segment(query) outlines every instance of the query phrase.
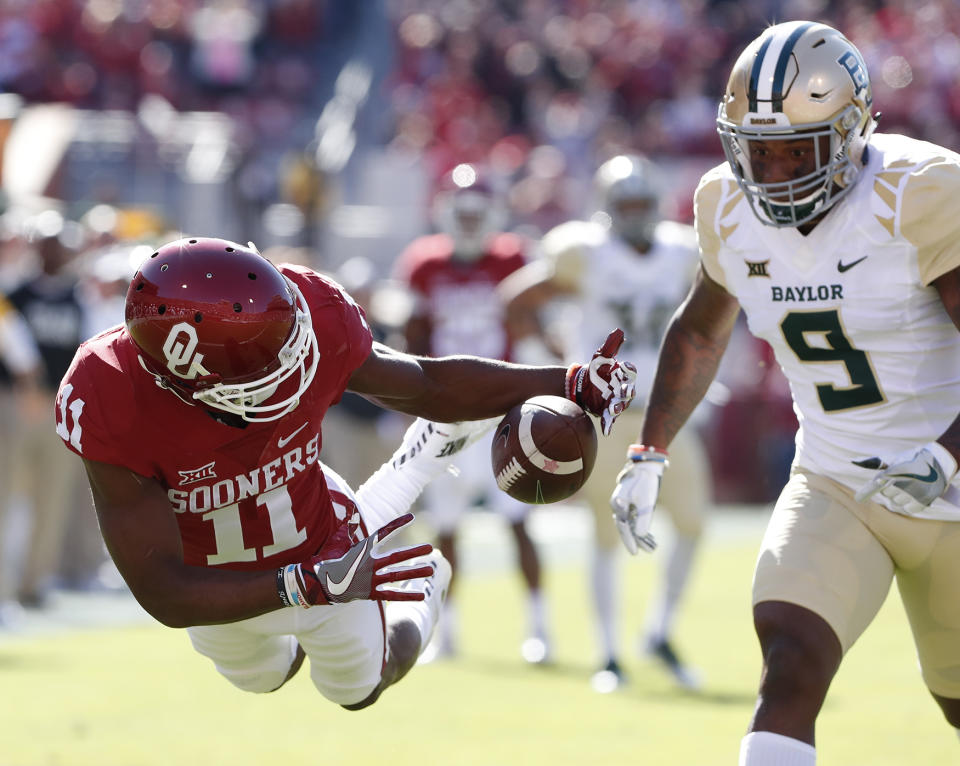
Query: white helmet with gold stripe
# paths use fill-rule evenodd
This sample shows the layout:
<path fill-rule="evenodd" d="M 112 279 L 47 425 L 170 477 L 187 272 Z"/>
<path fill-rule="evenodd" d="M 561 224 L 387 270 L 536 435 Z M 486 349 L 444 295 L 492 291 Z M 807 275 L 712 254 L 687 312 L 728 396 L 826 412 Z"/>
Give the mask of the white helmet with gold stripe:
<path fill-rule="evenodd" d="M 872 92 L 867 70 L 859 50 L 840 32 L 824 24 L 796 20 L 769 27 L 743 51 L 734 66 L 720 105 L 717 124 L 726 157 L 756 216 L 765 224 L 780 227 L 796 227 L 823 214 L 852 188 L 862 167 L 866 147 L 877 121 L 871 114 Z M 750 142 L 788 141 L 812 138 L 816 170 L 787 181 L 763 182 L 755 177 L 750 162 Z"/>

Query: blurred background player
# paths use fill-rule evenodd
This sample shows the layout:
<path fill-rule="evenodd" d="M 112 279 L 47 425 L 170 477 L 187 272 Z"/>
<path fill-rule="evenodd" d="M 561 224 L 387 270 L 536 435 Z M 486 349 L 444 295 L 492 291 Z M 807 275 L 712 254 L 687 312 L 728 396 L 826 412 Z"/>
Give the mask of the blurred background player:
<path fill-rule="evenodd" d="M 445 177 L 434 200 L 433 217 L 438 232 L 415 239 L 400 255 L 395 268 L 398 279 L 408 286 L 413 296 L 413 307 L 406 328 L 407 351 L 414 354 L 435 357 L 468 353 L 487 358 L 512 361 L 512 348 L 496 286 L 524 265 L 526 245 L 521 237 L 501 231 L 508 217 L 499 197 L 473 165 L 459 164 Z M 490 464 L 489 439 L 482 439 L 455 462 L 460 475 L 439 477 L 427 487 L 422 500 L 437 535 L 437 545 L 457 572 L 456 535 L 460 519 L 479 499 L 508 519 L 515 544 L 518 564 L 528 592 L 528 636 L 520 648 L 526 661 L 540 663 L 550 658 L 539 556 L 525 526 L 529 508 L 498 490 Z M 457 620 L 452 585 L 436 635 L 435 656 L 451 656 L 456 653 Z"/>
<path fill-rule="evenodd" d="M 7 540 L 8 512 L 13 499 L 12 488 L 15 450 L 10 448 L 15 441 L 18 418 L 40 419 L 46 413 L 40 382 L 43 370 L 41 359 L 32 335 L 24 319 L 4 295 L 0 294 L 0 436 L 5 446 L 0 451 L 0 628 L 8 627 L 17 620 L 21 610 L 14 600 L 17 581 L 14 567 L 10 565 L 12 556 L 6 556 L 9 544 Z"/>
<path fill-rule="evenodd" d="M 601 210 L 588 221 L 569 221 L 547 232 L 541 243 L 541 257 L 514 275 L 502 286 L 512 329 L 517 336 L 544 335 L 552 348 L 566 359 L 578 358 L 583 349 L 593 346 L 603 327 L 611 323 L 623 328 L 626 336 L 622 354 L 638 367 L 637 397 L 629 416 L 642 414 L 643 399 L 653 377 L 657 353 L 665 325 L 689 288 L 698 259 L 693 228 L 660 218 L 661 191 L 651 161 L 636 155 L 617 155 L 603 164 L 594 174 Z M 674 532 L 664 562 L 663 572 L 648 611 L 640 648 L 663 665 L 681 686 L 694 689 L 700 684 L 696 674 L 680 660 L 672 642 L 674 621 L 688 581 L 703 528 L 705 510 L 711 499 L 711 478 L 708 459 L 695 428 L 688 428 L 679 434 L 670 456 L 674 469 L 665 478 L 661 498 Z M 620 432 L 600 441 L 596 466 L 581 495 L 594 514 L 594 548 L 589 572 L 603 666 L 592 680 L 597 691 L 610 691 L 626 681 L 618 646 L 618 618 L 617 559 L 620 542 L 610 511 L 609 496 L 630 441 L 626 432 L 640 423 L 638 417 Z M 556 299 L 565 299 L 572 310 L 555 315 L 556 332 L 541 331 L 543 308 Z"/>
<path fill-rule="evenodd" d="M 83 246 L 82 227 L 54 210 L 47 210 L 28 220 L 28 241 L 33 252 L 34 271 L 10 292 L 9 300 L 23 317 L 39 351 L 43 369 L 39 389 L 45 405 L 41 408 L 27 408 L 19 412 L 12 478 L 13 494 L 29 508 L 29 538 L 17 591 L 17 598 L 24 607 L 44 607 L 64 563 L 63 557 L 73 555 L 73 548 L 65 545 L 67 526 L 74 498 L 83 491 L 82 467 L 64 451 L 55 430 L 54 413 L 58 386 L 84 336 L 86 325 L 85 310 L 78 291 L 78 278 L 74 262 Z M 96 524 L 90 508 L 89 524 Z"/>

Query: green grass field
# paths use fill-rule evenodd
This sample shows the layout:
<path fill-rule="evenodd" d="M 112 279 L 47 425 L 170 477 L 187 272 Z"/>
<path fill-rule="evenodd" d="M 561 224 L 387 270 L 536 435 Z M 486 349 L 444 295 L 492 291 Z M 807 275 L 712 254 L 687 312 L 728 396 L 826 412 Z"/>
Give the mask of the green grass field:
<path fill-rule="evenodd" d="M 759 528 L 744 535 L 713 538 L 702 556 L 678 632 L 678 644 L 706 675 L 703 694 L 677 692 L 660 669 L 630 654 L 630 687 L 610 695 L 595 694 L 587 683 L 596 661 L 582 561 L 573 566 L 552 559 L 547 567 L 556 661 L 550 668 L 526 667 L 517 653 L 523 625 L 520 587 L 512 573 L 465 573 L 459 588 L 462 656 L 456 661 L 418 667 L 369 710 L 351 714 L 320 698 L 304 672 L 275 694 L 254 697 L 235 690 L 192 650 L 185 633 L 149 623 L 0 641 L 0 766 L 167 766 L 172 763 L 242 766 L 288 763 L 412 766 L 437 765 L 638 764 L 704 766 L 736 764 L 740 739 L 751 713 L 760 663 L 750 623 L 749 588 Z M 901 607 L 894 592 L 875 624 L 846 659 L 818 724 L 819 763 L 871 766 L 960 762 L 960 744 L 922 685 Z M 624 559 L 624 646 L 632 646 L 656 561 Z"/>

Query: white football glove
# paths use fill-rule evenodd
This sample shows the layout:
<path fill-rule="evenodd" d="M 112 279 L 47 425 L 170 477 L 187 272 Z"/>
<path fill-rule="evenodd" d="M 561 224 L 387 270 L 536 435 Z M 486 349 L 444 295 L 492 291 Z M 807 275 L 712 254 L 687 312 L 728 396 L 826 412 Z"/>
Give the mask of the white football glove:
<path fill-rule="evenodd" d="M 877 456 L 853 461 L 855 465 L 871 469 L 879 469 L 871 479 L 855 493 L 855 498 L 859 503 L 878 493 L 890 500 L 893 510 L 908 515 L 922 511 L 945 492 L 947 486 L 957 471 L 957 461 L 946 448 L 934 440 L 921 448 L 892 459 L 889 464 Z"/>
<path fill-rule="evenodd" d="M 669 464 L 667 453 L 654 448 L 630 445 L 627 462 L 617 477 L 617 484 L 610 500 L 616 527 L 626 548 L 631 555 L 636 555 L 640 549 L 652 553 L 657 545 L 655 537 L 649 532 L 664 470 Z"/>

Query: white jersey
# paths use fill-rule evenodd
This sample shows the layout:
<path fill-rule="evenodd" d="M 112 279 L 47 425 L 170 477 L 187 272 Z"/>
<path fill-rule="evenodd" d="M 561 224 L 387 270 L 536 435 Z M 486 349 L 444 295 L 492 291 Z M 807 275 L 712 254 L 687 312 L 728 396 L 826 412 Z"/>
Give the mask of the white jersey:
<path fill-rule="evenodd" d="M 896 135 L 874 135 L 863 172 L 852 190 L 806 237 L 793 228 L 776 229 L 758 222 L 726 163 L 705 174 L 695 196 L 696 228 L 705 271 L 740 301 L 752 333 L 770 343 L 789 382 L 798 424 L 795 465 L 831 478 L 856 491 L 874 474 L 851 463 L 855 459 L 874 455 L 889 459 L 941 436 L 960 411 L 960 335 L 947 314 L 931 281 L 960 265 L 960 155 L 931 144 Z M 917 517 L 960 520 L 960 490 L 955 485 Z"/>
<path fill-rule="evenodd" d="M 559 225 L 546 234 L 541 243 L 542 255 L 551 263 L 554 282 L 574 296 L 579 309 L 578 321 L 569 323 L 566 350 L 568 363 L 591 358 L 613 328 L 620 327 L 625 332 L 625 341 L 617 356 L 636 365 L 638 370 L 637 397 L 645 397 L 654 377 L 659 346 L 669 320 L 688 292 L 699 261 L 693 227 L 665 220 L 657 225 L 650 250 L 643 254 L 598 223 L 574 221 Z"/>

